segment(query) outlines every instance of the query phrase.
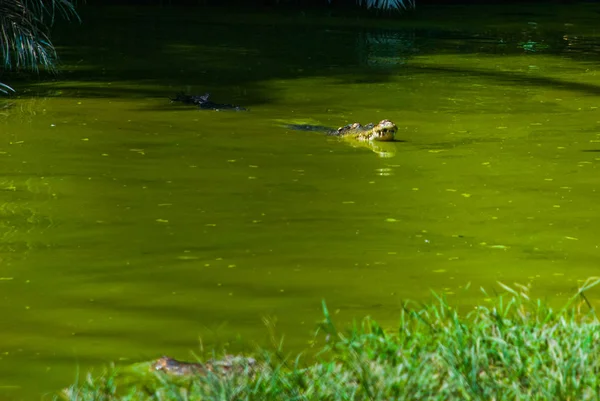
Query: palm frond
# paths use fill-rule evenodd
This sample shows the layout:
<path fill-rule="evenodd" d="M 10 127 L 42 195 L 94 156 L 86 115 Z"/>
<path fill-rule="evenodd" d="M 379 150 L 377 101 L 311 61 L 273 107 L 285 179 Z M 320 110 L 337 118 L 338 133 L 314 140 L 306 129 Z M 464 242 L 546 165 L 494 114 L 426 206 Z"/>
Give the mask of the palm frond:
<path fill-rule="evenodd" d="M 10 92 L 15 92 L 15 90 L 9 86 L 0 82 L 0 92 L 7 94 L 10 90 Z"/>
<path fill-rule="evenodd" d="M 416 7 L 415 0 L 360 0 L 367 9 L 374 9 L 387 11 L 391 11 L 405 9 L 403 10 L 412 9 Z"/>
<path fill-rule="evenodd" d="M 387 11 L 396 11 L 412 9 L 416 8 L 416 0 L 355 0 L 357 6 L 368 9 L 372 10 Z M 328 0 L 328 3 L 331 4 L 332 0 Z"/>
<path fill-rule="evenodd" d="M 76 0 L 19 0 L 24 3 L 29 12 L 38 17 L 40 23 L 45 24 L 44 18 L 50 18 L 49 27 L 53 24 L 56 16 L 60 15 L 69 21 L 73 17 L 79 21 L 80 19 L 75 9 Z M 0 0 L 1 4 L 2 0 Z"/>
<path fill-rule="evenodd" d="M 59 14 L 68 19 L 72 16 L 79 18 L 74 8 L 74 3 L 69 0 L 0 0 L 0 62 L 4 69 L 38 71 L 39 66 L 53 72 L 55 68 L 56 53 L 48 35 L 49 26 L 54 22 L 55 15 Z"/>

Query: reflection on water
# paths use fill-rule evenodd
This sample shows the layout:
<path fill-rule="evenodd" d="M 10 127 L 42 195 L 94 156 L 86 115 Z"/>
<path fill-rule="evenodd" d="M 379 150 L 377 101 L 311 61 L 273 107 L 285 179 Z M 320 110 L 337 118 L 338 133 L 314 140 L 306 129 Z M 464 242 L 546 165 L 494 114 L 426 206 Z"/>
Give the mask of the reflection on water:
<path fill-rule="evenodd" d="M 147 22 L 139 15 L 111 30 L 97 30 L 93 18 L 83 25 L 82 35 L 58 35 L 65 65 L 64 81 L 37 84 L 38 91 L 54 91 L 53 96 L 11 99 L 12 106 L 0 109 L 0 161 L 0 259 L 1 313 L 7 323 L 0 332 L 0 395 L 29 397 L 70 384 L 77 370 L 114 361 L 150 360 L 164 353 L 183 358 L 201 347 L 228 347 L 232 352 L 269 342 L 261 318 L 274 315 L 290 349 L 306 349 L 323 298 L 341 322 L 368 314 L 393 325 L 403 299 L 427 300 L 431 288 L 468 307 L 480 298 L 473 289 L 493 286 L 497 280 L 533 285 L 533 292 L 556 299 L 572 293 L 579 280 L 595 274 L 598 250 L 596 221 L 598 148 L 597 87 L 593 47 L 573 26 L 559 31 L 525 23 L 511 31 L 410 30 L 401 32 L 309 29 L 249 23 L 235 28 L 215 22 L 203 35 L 190 35 L 186 25 L 166 19 L 157 20 L 152 36 L 138 25 Z M 326 127 L 389 119 L 398 124 L 398 142 L 353 146 L 317 131 L 299 132 L 283 128 L 281 122 L 305 121 Z M 225 103 L 249 105 L 249 113 L 226 113 L 174 107 L 167 98 L 189 86 L 189 93 L 212 92 Z M 518 44 L 530 40 L 550 47 L 528 52 Z"/>
<path fill-rule="evenodd" d="M 410 57 L 418 52 L 415 42 L 415 34 L 414 30 L 397 31 L 375 30 L 360 32 L 356 42 L 356 51 L 362 59 L 363 63 L 370 67 L 379 68 L 384 68 L 395 67 L 407 63 Z"/>

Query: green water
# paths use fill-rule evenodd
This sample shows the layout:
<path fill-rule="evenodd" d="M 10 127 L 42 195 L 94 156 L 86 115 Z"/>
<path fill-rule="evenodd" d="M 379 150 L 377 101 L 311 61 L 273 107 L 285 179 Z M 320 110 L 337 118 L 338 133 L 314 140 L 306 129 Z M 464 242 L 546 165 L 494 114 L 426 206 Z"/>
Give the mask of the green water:
<path fill-rule="evenodd" d="M 307 349 L 324 298 L 341 323 L 369 314 L 392 326 L 404 299 L 427 301 L 433 289 L 467 308 L 482 300 L 479 286 L 493 290 L 497 281 L 532 285 L 532 294 L 555 300 L 573 294 L 580 280 L 597 274 L 598 246 L 597 207 L 600 157 L 598 45 L 586 17 L 554 20 L 546 25 L 534 16 L 489 18 L 478 27 L 461 28 L 461 10 L 442 27 L 422 20 L 417 28 L 386 20 L 384 32 L 358 28 L 361 23 L 299 16 L 215 16 L 149 9 L 109 12 L 83 8 L 84 25 L 61 26 L 54 35 L 64 66 L 60 80 L 38 82 L 9 108 L 0 110 L 0 273 L 2 329 L 0 333 L 0 397 L 32 399 L 70 384 L 81 370 L 117 361 L 125 363 L 152 359 L 164 354 L 188 359 L 189 352 L 225 346 L 236 352 L 269 343 L 268 319 L 291 350 Z M 382 158 L 368 148 L 354 147 L 318 133 L 289 131 L 283 123 L 309 123 L 334 127 L 353 122 L 376 122 L 387 117 L 400 127 L 394 157 Z M 211 112 L 169 103 L 168 97 L 181 90 L 196 93 L 212 92 L 215 101 L 245 105 L 250 112 Z M 533 52 L 523 48 L 528 41 L 550 46 Z"/>

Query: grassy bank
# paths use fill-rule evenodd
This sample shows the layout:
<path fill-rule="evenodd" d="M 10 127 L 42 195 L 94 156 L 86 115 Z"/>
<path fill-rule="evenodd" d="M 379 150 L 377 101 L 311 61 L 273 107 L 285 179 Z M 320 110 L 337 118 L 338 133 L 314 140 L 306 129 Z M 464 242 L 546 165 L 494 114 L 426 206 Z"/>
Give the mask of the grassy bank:
<path fill-rule="evenodd" d="M 406 304 L 400 318 L 399 327 L 392 331 L 385 330 L 369 318 L 344 333 L 336 329 L 324 304 L 324 320 L 317 330 L 317 337 L 323 345 L 321 351 L 307 365 L 302 355 L 283 356 L 281 349 L 265 350 L 257 354 L 258 367 L 226 375 L 209 374 L 183 378 L 150 372 L 149 363 L 111 370 L 100 376 L 90 376 L 63 392 L 59 398 L 70 400 L 402 400 L 445 400 L 454 399 L 477 400 L 498 400 L 599 399 L 600 392 L 600 325 L 584 292 L 600 283 L 600 278 L 587 281 L 564 308 L 554 310 L 540 301 L 530 299 L 525 291 L 504 286 L 505 294 L 491 298 L 467 315 L 460 314 L 443 299 L 436 296 L 436 302 L 423 306 Z"/>

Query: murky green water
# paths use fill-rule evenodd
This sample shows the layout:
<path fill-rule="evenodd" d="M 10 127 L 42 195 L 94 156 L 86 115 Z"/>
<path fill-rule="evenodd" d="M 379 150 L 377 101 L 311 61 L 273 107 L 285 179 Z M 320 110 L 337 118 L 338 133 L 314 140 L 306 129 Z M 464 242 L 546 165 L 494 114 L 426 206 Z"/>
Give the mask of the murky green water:
<path fill-rule="evenodd" d="M 482 299 L 478 287 L 493 288 L 496 282 L 531 284 L 535 295 L 561 300 L 576 289 L 578 280 L 597 274 L 599 252 L 597 213 L 600 152 L 598 45 L 587 24 L 571 19 L 547 27 L 530 16 L 501 29 L 494 24 L 464 32 L 461 26 L 379 31 L 351 28 L 332 20 L 330 27 L 299 18 L 288 24 L 273 16 L 241 21 L 190 17 L 153 10 L 113 15 L 109 23 L 84 10 L 84 25 L 64 28 L 55 35 L 66 67 L 61 81 L 38 84 L 31 91 L 45 96 L 14 100 L 14 107 L 0 110 L 0 239 L 0 316 L 0 394 L 7 398 L 35 398 L 73 382 L 78 370 L 115 361 L 140 361 L 166 354 L 186 358 L 191 350 L 227 346 L 235 351 L 270 342 L 263 318 L 269 318 L 291 351 L 307 347 L 324 298 L 341 322 L 369 314 L 392 325 L 403 299 L 428 300 L 432 289 L 467 307 Z M 376 122 L 387 117 L 400 127 L 394 157 L 382 158 L 367 148 L 356 148 L 317 133 L 286 130 L 281 124 L 303 122 L 335 127 L 352 122 Z M 195 93 L 212 92 L 216 101 L 246 105 L 248 113 L 202 111 L 169 103 L 168 97 L 183 89 Z"/>

